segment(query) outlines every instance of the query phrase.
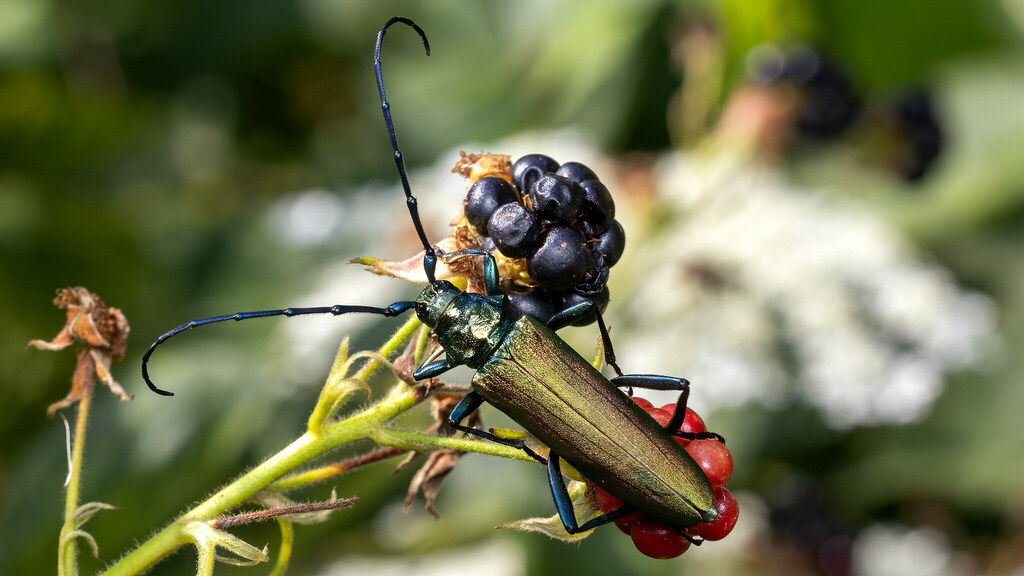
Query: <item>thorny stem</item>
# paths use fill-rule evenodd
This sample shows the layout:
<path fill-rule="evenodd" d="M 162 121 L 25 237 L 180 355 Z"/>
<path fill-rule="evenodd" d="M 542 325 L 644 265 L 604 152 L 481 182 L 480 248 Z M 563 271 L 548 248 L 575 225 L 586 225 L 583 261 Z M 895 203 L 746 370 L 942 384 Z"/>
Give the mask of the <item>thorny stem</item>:
<path fill-rule="evenodd" d="M 374 404 L 339 421 L 331 422 L 325 418 L 315 431 L 308 431 L 282 450 L 223 488 L 206 500 L 188 511 L 113 565 L 104 573 L 108 576 L 122 576 L 142 573 L 183 545 L 200 544 L 193 536 L 189 526 L 196 522 L 209 523 L 250 500 L 263 490 L 285 491 L 324 479 L 323 468 L 282 479 L 298 467 L 333 449 L 356 440 L 369 439 L 383 445 L 406 450 L 424 451 L 446 449 L 480 453 L 533 462 L 523 451 L 506 446 L 484 441 L 394 430 L 386 427 L 390 420 L 421 402 L 429 391 L 423 386 L 411 386 L 400 383 Z M 381 357 L 394 357 L 421 325 L 414 317 L 399 329 L 378 351 Z M 372 358 L 363 365 L 354 378 L 365 380 L 382 362 Z M 205 556 L 210 550 L 200 550 L 202 570 L 211 559 Z M 393 454 L 386 448 L 381 451 L 381 459 Z M 323 408 L 319 406 L 314 411 L 315 416 Z"/>
<path fill-rule="evenodd" d="M 87 386 L 79 402 L 71 448 L 70 472 L 68 478 L 65 503 L 64 521 L 59 548 L 62 552 L 59 557 L 58 576 L 77 576 L 78 572 L 77 561 L 77 546 L 75 537 L 65 538 L 65 534 L 76 530 L 76 519 L 78 508 L 79 490 L 86 432 L 94 386 Z"/>

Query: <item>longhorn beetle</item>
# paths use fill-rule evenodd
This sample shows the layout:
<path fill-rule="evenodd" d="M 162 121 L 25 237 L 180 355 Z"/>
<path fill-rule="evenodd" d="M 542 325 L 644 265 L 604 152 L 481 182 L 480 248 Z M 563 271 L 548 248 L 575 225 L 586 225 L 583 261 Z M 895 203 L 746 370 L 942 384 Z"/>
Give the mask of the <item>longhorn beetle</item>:
<path fill-rule="evenodd" d="M 445 254 L 429 243 L 419 217 L 416 197 L 412 194 L 383 84 L 380 56 L 383 39 L 389 27 L 401 22 L 419 33 L 428 56 L 429 46 L 424 30 L 407 18 L 390 19 L 378 32 L 374 56 L 375 75 L 385 123 L 411 219 L 424 250 L 424 270 L 429 282 L 415 301 L 399 301 L 384 307 L 349 305 L 256 311 L 199 319 L 177 327 L 160 336 L 143 355 L 142 375 L 151 390 L 161 395 L 173 395 L 156 387 L 148 373 L 148 360 L 159 345 L 184 330 L 219 322 L 276 316 L 365 313 L 394 317 L 413 309 L 420 320 L 433 330 L 447 357 L 420 365 L 413 375 L 416 381 L 435 377 L 460 364 L 476 369 L 471 390 L 454 408 L 448 420 L 456 430 L 523 450 L 547 467 L 552 497 L 566 531 L 572 535 L 624 517 L 635 509 L 680 529 L 716 518 L 711 485 L 703 471 L 672 436 L 709 438 L 718 436 L 710 433 L 688 434 L 680 432 L 690 385 L 686 379 L 657 375 L 624 375 L 616 364 L 610 338 L 598 308 L 589 299 L 555 314 L 545 325 L 529 314 L 515 319 L 505 311 L 506 296 L 500 291 L 498 269 L 493 255 L 483 250 L 469 249 Z M 579 525 L 558 464 L 562 458 L 590 481 L 627 504 Z M 609 380 L 554 333 L 591 314 L 595 314 L 608 363 L 618 375 Z M 521 439 L 502 438 L 483 430 L 462 425 L 462 421 L 485 402 L 497 407 L 551 449 L 546 459 L 529 448 Z M 486 294 L 463 292 L 448 281 L 435 279 L 437 259 L 447 262 L 482 256 Z M 619 388 L 640 388 L 681 391 L 676 412 L 664 429 Z"/>

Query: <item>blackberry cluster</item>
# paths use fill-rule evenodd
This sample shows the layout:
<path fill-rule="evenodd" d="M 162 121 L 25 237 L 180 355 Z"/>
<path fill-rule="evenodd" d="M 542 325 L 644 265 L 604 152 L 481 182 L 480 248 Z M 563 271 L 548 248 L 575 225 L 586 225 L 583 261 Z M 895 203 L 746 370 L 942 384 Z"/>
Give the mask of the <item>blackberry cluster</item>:
<path fill-rule="evenodd" d="M 558 312 L 589 299 L 602 312 L 610 301 L 607 285 L 609 270 L 621 257 L 625 243 L 624 229 L 615 218 L 615 206 L 610 192 L 589 167 L 577 162 L 559 163 L 545 154 L 529 154 L 512 163 L 510 174 L 486 176 L 473 181 L 464 202 L 465 218 L 479 237 L 484 249 L 500 255 L 519 271 L 519 281 L 511 285 L 507 291 L 511 314 L 517 317 L 528 314 L 545 323 Z M 596 320 L 592 314 L 576 324 L 587 325 Z"/>
<path fill-rule="evenodd" d="M 801 47 L 763 60 L 753 73 L 754 79 L 763 84 L 793 87 L 800 97 L 794 122 L 797 133 L 806 139 L 822 140 L 841 136 L 863 117 L 861 124 L 870 130 L 888 132 L 886 136 L 894 141 L 895 158 L 887 159 L 904 179 L 910 182 L 918 182 L 929 172 L 940 155 L 945 144 L 941 121 L 934 108 L 930 94 L 922 89 L 909 90 L 892 99 L 884 99 L 869 93 L 861 96 L 856 84 L 839 63 L 812 47 Z"/>
<path fill-rule="evenodd" d="M 802 100 L 795 126 L 801 135 L 812 138 L 830 138 L 841 134 L 857 120 L 861 111 L 861 99 L 852 80 L 835 62 L 814 48 L 804 47 L 785 55 L 781 62 L 775 62 L 759 71 L 759 80 L 766 83 L 788 83 L 796 87 L 801 94 Z"/>

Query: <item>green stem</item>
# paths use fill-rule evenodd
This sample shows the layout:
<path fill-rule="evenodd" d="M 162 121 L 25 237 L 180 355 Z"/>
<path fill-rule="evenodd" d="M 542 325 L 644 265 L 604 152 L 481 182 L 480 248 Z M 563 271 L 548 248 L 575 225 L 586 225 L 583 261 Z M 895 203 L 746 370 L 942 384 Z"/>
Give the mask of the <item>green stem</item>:
<path fill-rule="evenodd" d="M 292 522 L 285 518 L 279 518 L 277 519 L 282 535 L 281 546 L 273 569 L 269 576 L 283 576 L 287 569 L 293 548 L 294 538 L 294 527 Z"/>
<path fill-rule="evenodd" d="M 385 422 L 422 400 L 421 391 L 404 386 L 395 388 L 377 404 L 342 421 L 325 426 L 318 434 L 306 433 L 281 451 L 219 491 L 211 497 L 176 520 L 110 567 L 105 573 L 109 576 L 137 574 L 146 570 L 181 546 L 192 541 L 186 529 L 190 522 L 212 520 L 249 500 L 276 480 L 320 455 L 343 444 L 368 437 Z M 379 351 L 383 356 L 393 355 L 408 340 L 420 324 L 414 317 L 400 328 Z M 362 367 L 357 377 L 366 377 L 375 370 L 380 363 L 372 360 Z"/>
<path fill-rule="evenodd" d="M 178 519 L 112 566 L 105 574 L 112 576 L 137 574 L 147 569 L 190 540 L 185 528 L 190 522 L 211 520 L 245 503 L 274 481 L 297 467 L 342 444 L 367 437 L 372 426 L 380 424 L 379 420 L 369 417 L 382 405 L 378 405 L 357 416 L 330 426 L 324 434 L 317 436 L 306 433 L 283 450 L 242 476 Z M 393 402 L 400 402 L 403 398 L 393 398 Z M 414 398 L 414 393 L 410 391 L 406 395 Z"/>
<path fill-rule="evenodd" d="M 410 386 L 400 383 L 394 387 L 377 403 L 340 421 L 330 423 L 325 413 L 315 431 L 305 433 L 285 448 L 174 521 L 104 572 L 108 576 L 124 576 L 138 574 L 145 571 L 181 546 L 191 543 L 201 544 L 192 534 L 197 522 L 208 522 L 251 500 L 261 491 L 280 487 L 274 483 L 298 467 L 344 444 L 363 439 L 369 439 L 383 445 L 415 451 L 446 449 L 480 453 L 532 462 L 531 458 L 521 451 L 507 446 L 483 441 L 394 430 L 384 427 L 389 421 L 423 401 L 426 388 L 422 386 Z M 394 356 L 421 324 L 414 317 L 400 328 L 379 351 L 382 357 Z M 380 360 L 372 360 L 361 367 L 355 378 L 364 379 L 380 365 Z M 201 562 L 209 562 L 210 558 L 201 558 Z"/>
<path fill-rule="evenodd" d="M 442 449 L 456 450 L 462 452 L 470 452 L 526 461 L 533 463 L 534 459 L 519 449 L 492 442 L 461 437 L 441 436 L 412 432 L 407 432 L 384 428 L 377 428 L 369 438 L 380 444 L 398 447 L 406 450 L 423 451 Z"/>
<path fill-rule="evenodd" d="M 422 324 L 416 316 L 412 316 L 409 320 L 398 329 L 394 334 L 378 351 L 381 356 L 387 357 L 391 357 L 397 353 L 405 342 L 409 340 L 413 334 Z M 355 376 L 355 378 L 364 380 L 372 374 L 380 364 L 380 360 L 371 360 L 365 364 Z"/>
<path fill-rule="evenodd" d="M 63 576 L 77 576 L 78 572 L 77 561 L 77 545 L 75 537 L 64 539 L 63 535 L 77 529 L 77 517 L 80 482 L 87 425 L 93 393 L 93 387 L 89 386 L 79 401 L 74 433 L 71 446 L 71 460 L 70 473 L 67 485 L 62 536 L 59 548 L 63 551 L 60 556 L 58 573 Z"/>

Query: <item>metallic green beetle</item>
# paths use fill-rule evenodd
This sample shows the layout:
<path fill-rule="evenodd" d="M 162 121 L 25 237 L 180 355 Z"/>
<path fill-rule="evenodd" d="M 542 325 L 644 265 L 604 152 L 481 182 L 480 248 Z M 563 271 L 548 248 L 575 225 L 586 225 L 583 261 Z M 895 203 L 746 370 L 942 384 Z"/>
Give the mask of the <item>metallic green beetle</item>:
<path fill-rule="evenodd" d="M 679 528 L 713 520 L 712 489 L 703 471 L 672 436 L 682 422 L 688 388 L 687 380 L 655 375 L 625 375 L 609 380 L 555 334 L 556 329 L 572 324 L 592 310 L 588 302 L 565 311 L 545 325 L 529 315 L 513 321 L 504 312 L 493 257 L 483 251 L 465 251 L 447 256 L 458 257 L 480 254 L 484 257 L 487 296 L 463 292 L 446 281 L 434 281 L 425 288 L 414 305 L 419 319 L 434 329 L 447 358 L 423 366 L 413 375 L 417 379 L 432 378 L 455 366 L 466 365 L 477 370 L 472 382 L 473 391 L 462 399 L 448 420 L 454 428 L 524 450 L 544 462 L 520 441 L 511 441 L 461 424 L 462 420 L 486 401 L 501 410 L 551 449 L 546 461 L 553 498 L 567 533 L 585 531 L 623 516 L 636 509 Z M 587 479 L 630 505 L 579 526 L 557 464 L 561 457 Z M 638 387 L 684 391 L 668 431 L 617 388 Z M 598 315 L 599 326 L 608 346 L 606 329 Z"/>
<path fill-rule="evenodd" d="M 424 269 L 429 282 L 415 301 L 397 302 L 385 307 L 346 305 L 247 312 L 196 320 L 182 325 L 160 336 L 143 355 L 142 374 L 149 387 L 159 394 L 172 395 L 154 386 L 148 374 L 148 361 L 155 348 L 179 332 L 210 323 L 274 316 L 369 313 L 392 317 L 414 309 L 420 320 L 434 331 L 447 357 L 421 366 L 413 375 L 418 380 L 435 377 L 460 364 L 476 369 L 471 391 L 459 402 L 448 420 L 458 430 L 523 450 L 547 466 L 552 496 L 567 533 L 583 532 L 622 517 L 635 510 L 679 528 L 713 520 L 718 515 L 712 503 L 712 487 L 701 469 L 673 437 L 718 437 L 710 433 L 688 435 L 680 432 L 690 385 L 685 379 L 656 375 L 623 375 L 617 366 L 608 333 L 598 309 L 589 300 L 558 313 L 545 324 L 529 315 L 514 319 L 507 312 L 493 255 L 479 249 L 443 254 L 427 241 L 399 148 L 381 74 L 380 51 L 385 31 L 396 22 L 408 25 L 419 33 L 429 56 L 429 45 L 422 28 L 406 18 L 392 18 L 378 32 L 374 63 L 382 109 L 410 215 L 424 250 Z M 579 525 L 558 465 L 562 458 L 590 481 L 626 503 L 623 507 Z M 606 359 L 619 376 L 609 380 L 554 333 L 590 314 L 595 315 L 604 343 Z M 546 459 L 519 440 L 507 439 L 460 423 L 485 402 L 491 403 L 551 449 Z M 438 258 L 449 262 L 464 257 L 483 257 L 485 295 L 463 292 L 449 282 L 434 278 Z M 664 428 L 618 388 L 643 388 L 681 391 L 675 415 Z"/>

